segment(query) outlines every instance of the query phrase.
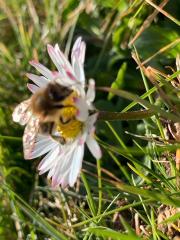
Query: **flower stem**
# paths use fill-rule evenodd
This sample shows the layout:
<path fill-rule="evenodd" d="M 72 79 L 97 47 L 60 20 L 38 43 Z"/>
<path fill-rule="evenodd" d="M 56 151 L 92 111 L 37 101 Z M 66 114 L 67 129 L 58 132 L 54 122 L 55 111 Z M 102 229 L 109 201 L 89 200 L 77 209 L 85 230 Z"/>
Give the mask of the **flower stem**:
<path fill-rule="evenodd" d="M 140 111 L 123 112 L 113 112 L 103 111 L 99 111 L 98 120 L 109 121 L 126 120 L 138 120 L 150 117 L 154 115 L 154 111 L 150 110 L 138 110 Z"/>

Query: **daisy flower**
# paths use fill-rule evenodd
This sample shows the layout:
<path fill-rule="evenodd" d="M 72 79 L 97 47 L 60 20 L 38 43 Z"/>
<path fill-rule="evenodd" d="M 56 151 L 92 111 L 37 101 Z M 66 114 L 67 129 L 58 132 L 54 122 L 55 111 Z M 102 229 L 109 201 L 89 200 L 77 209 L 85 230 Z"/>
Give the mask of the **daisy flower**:
<path fill-rule="evenodd" d="M 31 61 L 30 64 L 43 75 L 39 76 L 28 72 L 27 77 L 34 82 L 27 85 L 32 94 L 32 96 L 27 100 L 19 104 L 15 109 L 13 113 L 13 120 L 22 125 L 26 125 L 23 137 L 24 159 L 33 159 L 45 155 L 38 166 L 39 174 L 48 173 L 48 178 L 52 180 L 52 187 L 62 186 L 63 188 L 67 186 L 74 186 L 81 169 L 84 152 L 85 142 L 93 156 L 97 159 L 101 159 L 101 150 L 95 138 L 95 123 L 97 119 L 97 113 L 91 114 L 94 112 L 93 102 L 95 98 L 95 83 L 93 79 L 89 80 L 88 88 L 86 92 L 85 89 L 86 84 L 85 82 L 84 65 L 86 45 L 79 36 L 75 43 L 74 43 L 71 54 L 71 64 L 56 43 L 55 47 L 49 45 L 47 46 L 48 54 L 55 65 L 58 71 L 51 71 L 39 62 L 35 61 Z M 70 105 L 71 107 L 62 108 L 58 111 L 66 122 L 57 122 L 53 134 L 44 134 L 39 131 L 42 118 L 33 111 L 32 104 L 33 98 L 37 97 L 41 91 L 46 91 L 49 85 L 54 83 L 72 90 L 68 97 L 63 100 L 63 106 Z M 65 139 L 65 143 L 62 143 L 61 139 Z"/>

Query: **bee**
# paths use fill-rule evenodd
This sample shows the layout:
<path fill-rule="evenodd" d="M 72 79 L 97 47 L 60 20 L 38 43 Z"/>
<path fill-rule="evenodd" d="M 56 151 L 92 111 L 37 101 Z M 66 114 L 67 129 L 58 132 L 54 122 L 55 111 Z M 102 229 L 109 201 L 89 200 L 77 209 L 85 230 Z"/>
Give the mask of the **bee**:
<path fill-rule="evenodd" d="M 75 108 L 73 105 L 72 99 L 74 94 L 73 90 L 67 87 L 61 85 L 56 82 L 52 82 L 47 85 L 47 87 L 38 91 L 32 96 L 31 101 L 30 107 L 33 114 L 39 118 L 40 122 L 40 130 L 39 128 L 40 133 L 45 134 L 52 134 L 56 126 L 60 121 L 62 124 L 66 124 L 70 122 L 76 116 L 65 117 L 63 114 L 65 108 Z"/>
<path fill-rule="evenodd" d="M 13 115 L 14 122 L 18 122 L 22 125 L 26 125 L 24 132 L 23 139 L 24 154 L 25 158 L 29 159 L 35 143 L 38 134 L 46 134 L 51 136 L 56 140 L 60 141 L 61 144 L 66 144 L 66 139 L 59 133 L 57 137 L 57 128 L 59 125 L 69 127 L 71 122 L 75 121 L 76 113 L 77 110 L 74 104 L 74 98 L 77 97 L 77 92 L 70 88 L 65 86 L 60 85 L 58 82 L 54 81 L 49 83 L 46 87 L 38 90 L 33 94 L 31 98 L 19 104 L 15 109 Z"/>

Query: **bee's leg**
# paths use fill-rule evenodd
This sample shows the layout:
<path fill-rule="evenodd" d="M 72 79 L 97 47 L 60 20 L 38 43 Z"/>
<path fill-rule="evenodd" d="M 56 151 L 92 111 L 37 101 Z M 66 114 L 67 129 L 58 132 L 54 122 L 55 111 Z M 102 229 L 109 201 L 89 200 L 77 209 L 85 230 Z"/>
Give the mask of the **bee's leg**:
<path fill-rule="evenodd" d="M 42 122 L 44 123 L 40 123 L 40 133 L 45 134 L 52 134 L 54 126 L 54 122 Z"/>
<path fill-rule="evenodd" d="M 72 119 L 73 121 L 73 118 L 65 119 L 61 116 L 59 119 L 62 124 L 68 124 Z"/>
<path fill-rule="evenodd" d="M 60 136 L 51 135 L 52 138 L 57 141 L 63 145 L 66 143 L 66 139 L 64 137 Z"/>
<path fill-rule="evenodd" d="M 92 115 L 98 112 L 95 108 L 94 110 L 89 110 L 89 115 Z"/>
<path fill-rule="evenodd" d="M 60 109 L 64 107 L 64 105 L 60 104 L 55 104 L 51 107 L 55 109 Z"/>

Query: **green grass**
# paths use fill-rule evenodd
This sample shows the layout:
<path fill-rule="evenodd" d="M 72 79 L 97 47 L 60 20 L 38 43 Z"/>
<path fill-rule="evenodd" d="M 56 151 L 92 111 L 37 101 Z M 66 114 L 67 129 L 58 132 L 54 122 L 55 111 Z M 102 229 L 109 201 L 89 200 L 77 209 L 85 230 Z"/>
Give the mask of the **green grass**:
<path fill-rule="evenodd" d="M 179 96 L 180 84 L 178 80 L 179 72 L 176 66 L 175 61 L 180 49 L 179 40 L 179 28 L 178 11 L 180 4 L 176 1 L 155 1 L 156 5 L 151 5 L 152 1 L 102 0 L 77 1 L 73 0 L 52 0 L 38 1 L 34 0 L 8 1 L 0 0 L 0 112 L 0 240 L 27 239 L 81 239 L 85 240 L 102 239 L 150 239 L 155 240 L 170 239 L 178 233 L 180 198 L 179 187 L 179 166 L 176 162 L 176 151 L 180 150 L 179 135 L 176 139 L 173 124 L 180 121 L 180 101 Z M 97 137 L 103 152 L 103 157 L 96 162 L 87 150 L 85 155 L 81 174 L 74 188 L 62 189 L 52 189 L 45 175 L 39 176 L 36 170 L 39 160 L 27 161 L 23 160 L 22 143 L 23 128 L 12 122 L 12 113 L 15 106 L 22 101 L 30 96 L 26 86 L 28 80 L 24 74 L 33 71 L 29 63 L 32 59 L 38 60 L 51 69 L 55 69 L 48 56 L 45 45 L 58 43 L 67 56 L 73 43 L 78 36 L 82 36 L 87 45 L 87 51 L 85 65 L 86 79 L 95 78 L 97 87 L 95 105 L 100 111 L 99 120 L 97 124 Z M 154 12 L 157 8 L 158 2 L 165 5 L 160 13 Z M 149 74 L 148 66 L 152 67 Z"/>

